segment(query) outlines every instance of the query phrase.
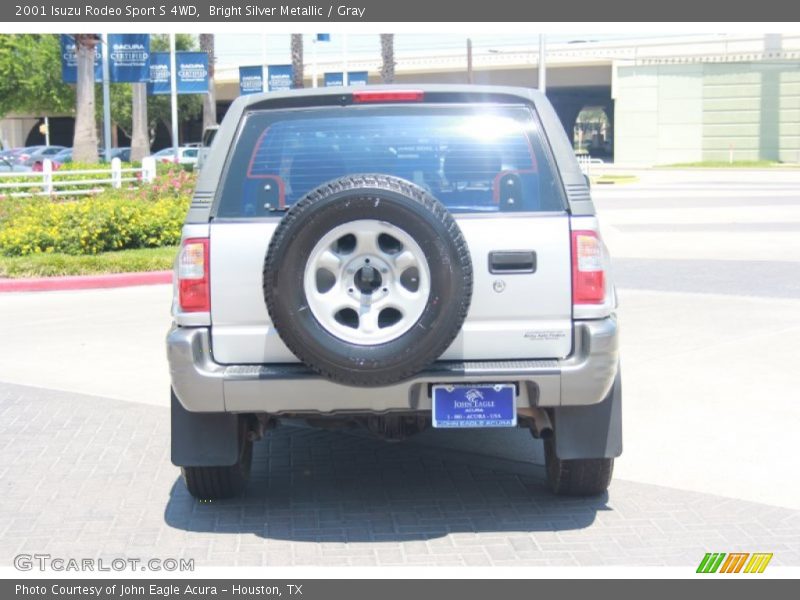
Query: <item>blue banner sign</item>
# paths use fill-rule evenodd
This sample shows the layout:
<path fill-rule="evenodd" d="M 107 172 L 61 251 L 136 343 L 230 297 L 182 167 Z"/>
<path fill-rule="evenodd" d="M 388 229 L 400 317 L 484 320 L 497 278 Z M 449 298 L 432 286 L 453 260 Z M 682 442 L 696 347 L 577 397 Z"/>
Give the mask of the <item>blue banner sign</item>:
<path fill-rule="evenodd" d="M 177 90 L 179 94 L 186 94 L 207 93 L 209 88 L 209 65 L 208 54 L 204 52 L 176 52 L 176 66 L 178 75 L 177 80 Z"/>
<path fill-rule="evenodd" d="M 270 65 L 268 68 L 268 91 L 278 91 L 291 89 L 292 85 L 292 69 L 291 65 Z"/>
<path fill-rule="evenodd" d="M 327 87 L 343 86 L 343 72 L 325 72 L 324 75 L 324 86 Z"/>
<path fill-rule="evenodd" d="M 208 89 L 208 55 L 203 52 L 176 52 L 177 86 L 177 94 L 186 94 L 206 93 Z M 148 93 L 153 95 L 170 94 L 171 77 L 170 72 L 170 57 L 169 52 L 153 52 L 150 56 L 150 82 L 148 86 Z"/>
<path fill-rule="evenodd" d="M 69 35 L 62 34 L 60 38 L 61 61 L 62 67 L 62 79 L 64 83 L 69 83 L 73 84 L 77 83 L 77 67 L 76 44 L 74 38 Z M 98 42 L 95 48 L 95 82 L 102 82 L 102 45 Z"/>
<path fill-rule="evenodd" d="M 136 83 L 150 81 L 150 34 L 108 34 L 110 81 L 115 82 L 131 82 Z"/>
<path fill-rule="evenodd" d="M 330 40 L 330 34 L 328 33 L 318 33 L 316 36 L 316 40 L 320 42 L 329 42 Z"/>
<path fill-rule="evenodd" d="M 241 66 L 239 69 L 239 79 L 240 95 L 245 95 L 263 92 L 263 66 Z"/>
<path fill-rule="evenodd" d="M 359 71 L 357 72 L 348 72 L 348 85 L 354 86 L 367 85 L 368 81 L 368 71 Z M 326 72 L 324 75 L 324 83 L 325 87 L 343 86 L 344 85 L 342 72 Z"/>
<path fill-rule="evenodd" d="M 359 71 L 357 72 L 348 72 L 348 84 L 351 86 L 368 85 L 368 71 Z"/>
<path fill-rule="evenodd" d="M 149 68 L 150 74 L 148 86 L 148 95 L 171 94 L 170 85 L 171 87 L 170 72 L 170 56 L 169 52 L 153 52 L 150 56 L 150 64 Z"/>

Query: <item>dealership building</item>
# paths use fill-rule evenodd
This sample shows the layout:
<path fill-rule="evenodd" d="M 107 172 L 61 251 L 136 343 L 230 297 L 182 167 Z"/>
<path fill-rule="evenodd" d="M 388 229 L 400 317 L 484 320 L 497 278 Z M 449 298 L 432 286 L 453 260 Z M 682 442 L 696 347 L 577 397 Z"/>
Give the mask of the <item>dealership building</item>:
<path fill-rule="evenodd" d="M 767 160 L 800 163 L 800 34 L 705 34 L 651 36 L 646 38 L 599 36 L 577 39 L 549 38 L 546 47 L 546 91 L 571 138 L 580 136 L 575 126 L 584 110 L 605 115 L 601 143 L 594 146 L 601 157 L 625 164 L 652 165 L 705 161 Z M 430 83 L 473 83 L 537 87 L 539 58 L 538 36 L 474 36 L 470 61 L 465 36 L 395 35 L 396 82 L 401 84 Z M 239 67 L 289 63 L 289 35 L 219 34 L 215 37 L 217 58 L 214 80 L 219 117 L 239 93 Z M 368 84 L 380 83 L 380 44 L 376 35 L 331 36 L 331 43 L 319 43 L 313 35 L 305 36 L 305 86 L 324 85 L 324 73 L 368 72 Z M 0 137 L 7 146 L 42 143 L 39 116 L 14 115 L 0 121 Z M 71 144 L 71 118 L 51 119 L 51 143 Z M 182 125 L 182 142 L 198 141 L 201 133 L 200 122 Z M 168 144 L 168 136 L 162 130 L 156 145 Z"/>

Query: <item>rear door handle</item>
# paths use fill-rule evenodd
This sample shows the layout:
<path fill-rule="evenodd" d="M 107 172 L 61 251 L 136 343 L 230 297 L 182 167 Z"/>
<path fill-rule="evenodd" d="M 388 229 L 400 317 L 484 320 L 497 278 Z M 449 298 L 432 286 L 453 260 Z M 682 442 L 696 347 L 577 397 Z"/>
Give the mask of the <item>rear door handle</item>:
<path fill-rule="evenodd" d="M 535 273 L 537 266 L 536 251 L 530 250 L 528 251 L 493 251 L 489 253 L 489 257 L 488 264 L 490 273 L 495 274 L 530 273 Z"/>

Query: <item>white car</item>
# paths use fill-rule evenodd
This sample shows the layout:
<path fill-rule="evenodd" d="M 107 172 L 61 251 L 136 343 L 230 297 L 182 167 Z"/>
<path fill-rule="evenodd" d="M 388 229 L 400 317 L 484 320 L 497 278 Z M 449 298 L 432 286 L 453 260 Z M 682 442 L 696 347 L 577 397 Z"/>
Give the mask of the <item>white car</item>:
<path fill-rule="evenodd" d="M 178 163 L 184 165 L 196 165 L 198 158 L 199 147 L 194 147 L 182 146 L 178 148 L 178 153 L 177 160 L 173 147 L 167 147 L 152 155 L 156 160 L 157 162 L 161 162 L 170 163 L 168 162 Z"/>

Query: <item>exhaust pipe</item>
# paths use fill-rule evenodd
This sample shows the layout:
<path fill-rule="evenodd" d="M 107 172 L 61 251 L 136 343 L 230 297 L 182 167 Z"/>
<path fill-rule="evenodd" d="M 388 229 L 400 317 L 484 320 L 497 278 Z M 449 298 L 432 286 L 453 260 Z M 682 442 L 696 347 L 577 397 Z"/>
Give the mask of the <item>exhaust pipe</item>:
<path fill-rule="evenodd" d="M 546 411 L 536 407 L 532 407 L 526 410 L 531 418 L 531 424 L 530 429 L 534 438 L 539 439 L 550 439 L 553 435 L 553 425 Z"/>

